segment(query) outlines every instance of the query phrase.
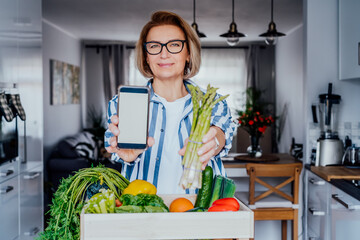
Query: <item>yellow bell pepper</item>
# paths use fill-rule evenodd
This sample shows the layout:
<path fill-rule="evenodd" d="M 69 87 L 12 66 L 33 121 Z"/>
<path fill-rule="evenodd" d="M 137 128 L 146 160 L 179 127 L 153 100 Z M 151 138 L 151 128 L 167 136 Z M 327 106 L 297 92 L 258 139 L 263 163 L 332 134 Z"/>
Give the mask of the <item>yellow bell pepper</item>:
<path fill-rule="evenodd" d="M 129 194 L 136 195 L 140 193 L 152 194 L 156 194 L 157 190 L 155 186 L 149 182 L 146 182 L 148 181 L 138 179 L 131 182 L 130 183 L 124 190 L 122 194 Z"/>

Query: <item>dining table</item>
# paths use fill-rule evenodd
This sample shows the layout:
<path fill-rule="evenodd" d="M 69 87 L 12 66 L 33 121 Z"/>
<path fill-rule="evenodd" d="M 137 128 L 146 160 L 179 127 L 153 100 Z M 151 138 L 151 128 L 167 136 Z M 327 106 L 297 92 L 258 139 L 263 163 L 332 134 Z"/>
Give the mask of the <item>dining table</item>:
<path fill-rule="evenodd" d="M 303 163 L 299 160 L 287 153 L 278 153 L 264 154 L 258 158 L 253 157 L 249 157 L 247 153 L 229 153 L 228 157 L 223 157 L 222 160 L 228 177 L 248 177 L 246 170 L 246 165 L 249 163 L 255 163 L 268 164 L 269 166 L 273 166 L 277 164 L 282 164 Z"/>

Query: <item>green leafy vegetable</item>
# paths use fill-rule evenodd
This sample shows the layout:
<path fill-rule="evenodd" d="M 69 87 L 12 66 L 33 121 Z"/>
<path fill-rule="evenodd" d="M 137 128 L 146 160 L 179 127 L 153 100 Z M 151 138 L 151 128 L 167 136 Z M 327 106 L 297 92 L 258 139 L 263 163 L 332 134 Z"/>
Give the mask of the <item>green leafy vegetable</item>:
<path fill-rule="evenodd" d="M 161 207 L 169 211 L 168 207 L 165 205 L 161 197 L 158 196 L 154 194 L 148 194 L 142 193 L 140 194 L 135 195 L 127 194 L 123 194 L 119 199 L 122 204 L 122 206 L 130 206 L 128 205 L 135 206 L 148 206 Z"/>
<path fill-rule="evenodd" d="M 166 208 L 157 206 L 141 206 L 127 205 L 129 206 L 124 206 L 116 207 L 115 210 L 116 213 L 153 213 L 164 212 L 168 212 L 168 210 Z"/>

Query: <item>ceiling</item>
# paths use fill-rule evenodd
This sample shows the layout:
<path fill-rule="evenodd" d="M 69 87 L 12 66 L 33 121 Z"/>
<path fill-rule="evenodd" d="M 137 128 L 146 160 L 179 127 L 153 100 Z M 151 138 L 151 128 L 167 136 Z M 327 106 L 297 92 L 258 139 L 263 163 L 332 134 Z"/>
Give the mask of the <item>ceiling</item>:
<path fill-rule="evenodd" d="M 137 40 L 143 25 L 149 20 L 152 13 L 158 10 L 167 10 L 172 11 L 180 15 L 190 24 L 193 22 L 193 0 L 76 0 L 43 0 L 43 17 L 45 22 L 55 25 L 75 37 L 82 40 L 95 40 L 118 41 L 133 43 Z M 232 0 L 196 0 L 196 22 L 199 26 L 199 30 L 207 35 L 207 38 L 201 38 L 202 45 L 221 45 L 225 44 L 225 39 L 218 36 L 228 31 L 232 18 Z M 271 17 L 271 0 L 235 0 L 235 20 L 238 31 L 248 35 L 240 41 L 244 43 L 263 40 L 257 36 L 266 31 Z M 276 23 L 278 31 L 288 34 L 302 24 L 302 13 L 303 5 L 302 0 L 274 0 L 274 22 Z"/>

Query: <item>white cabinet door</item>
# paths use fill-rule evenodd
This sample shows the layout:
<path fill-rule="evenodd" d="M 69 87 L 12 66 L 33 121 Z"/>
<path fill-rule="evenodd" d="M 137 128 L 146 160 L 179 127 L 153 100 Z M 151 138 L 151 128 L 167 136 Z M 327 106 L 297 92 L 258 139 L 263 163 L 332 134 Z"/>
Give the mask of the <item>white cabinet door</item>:
<path fill-rule="evenodd" d="M 19 225 L 19 210 L 18 205 L 19 207 L 18 186 L 18 176 L 8 180 L 0 184 L 0 239 L 12 240 L 18 237 Z"/>
<path fill-rule="evenodd" d="M 359 29 L 360 15 L 360 0 L 339 0 L 339 80 L 348 79 L 360 79 L 360 33 Z"/>
<path fill-rule="evenodd" d="M 331 218 L 332 240 L 340 240 L 344 239 L 349 240 L 359 240 L 360 238 L 359 234 L 360 224 L 360 201 L 354 198 L 342 191 L 336 187 L 332 186 L 332 197 L 331 208 L 332 216 Z"/>
<path fill-rule="evenodd" d="M 42 192 L 42 171 L 32 170 L 34 171 L 28 171 L 20 174 L 20 239 L 34 239 L 43 228 L 43 209 L 42 205 L 43 201 Z"/>
<path fill-rule="evenodd" d="M 307 184 L 308 190 L 307 197 L 308 195 L 307 204 L 307 231 L 308 239 L 321 240 L 329 239 L 330 232 L 329 228 L 330 222 L 330 211 L 329 207 L 330 203 L 330 184 L 321 178 L 309 171 L 308 170 L 308 175 Z"/>

